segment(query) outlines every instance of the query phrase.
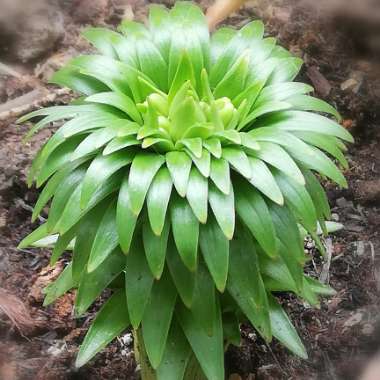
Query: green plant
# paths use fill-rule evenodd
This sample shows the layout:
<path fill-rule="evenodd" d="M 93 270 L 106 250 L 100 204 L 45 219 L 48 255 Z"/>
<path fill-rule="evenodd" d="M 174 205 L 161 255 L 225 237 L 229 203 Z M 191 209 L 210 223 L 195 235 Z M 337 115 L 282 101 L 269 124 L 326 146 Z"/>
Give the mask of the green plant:
<path fill-rule="evenodd" d="M 33 221 L 51 199 L 48 220 L 20 243 L 21 247 L 37 244 L 40 239 L 56 236 L 51 262 L 55 264 L 69 244 L 73 245 L 72 259 L 57 280 L 46 288 L 46 305 L 73 288 L 77 288 L 75 313 L 81 316 L 106 288 L 112 289 L 112 295 L 100 310 L 80 349 L 76 365 L 83 365 L 116 336 L 131 325 L 136 332 L 143 377 L 163 379 L 201 378 L 219 380 L 224 378 L 223 352 L 228 343 L 239 344 L 239 323 L 247 318 L 267 342 L 274 336 L 298 356 L 307 357 L 306 351 L 293 326 L 272 292 L 290 290 L 311 304 L 318 304 L 318 295 L 331 294 L 332 290 L 304 274 L 305 255 L 298 223 L 311 235 L 323 251 L 317 232 L 318 223 L 326 234 L 325 219 L 330 216 L 327 198 L 313 171 L 346 187 L 346 182 L 339 169 L 321 150 L 326 152 L 346 167 L 344 141 L 352 141 L 350 134 L 335 121 L 311 111 L 327 113 L 339 120 L 339 114 L 327 103 L 307 95 L 313 87 L 293 81 L 303 62 L 275 44 L 274 38 L 263 38 L 263 23 L 257 20 L 238 30 L 220 28 L 210 38 L 203 12 L 192 3 L 178 2 L 170 11 L 160 6 L 151 6 L 148 27 L 127 20 L 120 25 L 119 33 L 103 28 L 88 28 L 83 34 L 102 54 L 77 57 L 54 75 L 53 82 L 70 88 L 84 95 L 69 105 L 46 108 L 27 114 L 20 122 L 43 116 L 29 132 L 28 137 L 51 122 L 66 120 L 41 149 L 33 163 L 28 180 L 44 187 L 33 211 Z"/>

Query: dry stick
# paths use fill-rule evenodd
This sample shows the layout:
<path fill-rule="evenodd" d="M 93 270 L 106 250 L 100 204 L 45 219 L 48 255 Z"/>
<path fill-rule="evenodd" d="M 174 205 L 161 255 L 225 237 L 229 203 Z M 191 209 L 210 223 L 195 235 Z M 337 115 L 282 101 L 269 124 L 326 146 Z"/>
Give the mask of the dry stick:
<path fill-rule="evenodd" d="M 12 76 L 16 78 L 21 79 L 22 78 L 22 74 L 21 74 L 15 70 L 11 67 L 0 62 L 0 75 Z"/>
<path fill-rule="evenodd" d="M 42 87 L 33 90 L 23 95 L 0 105 L 0 121 L 4 121 L 12 117 L 17 117 L 34 109 L 42 105 L 55 101 L 57 97 L 71 93 L 69 89 L 61 89 L 50 91 Z"/>
<path fill-rule="evenodd" d="M 329 271 L 332 257 L 333 249 L 332 239 L 331 238 L 327 238 L 325 242 L 326 250 L 326 260 L 324 264 L 323 264 L 321 273 L 319 277 L 320 282 L 328 284 L 329 280 Z"/>
<path fill-rule="evenodd" d="M 213 30 L 217 24 L 221 22 L 231 14 L 239 9 L 243 4 L 246 0 L 216 0 L 212 6 L 207 9 L 206 16 L 208 21 L 209 29 Z"/>

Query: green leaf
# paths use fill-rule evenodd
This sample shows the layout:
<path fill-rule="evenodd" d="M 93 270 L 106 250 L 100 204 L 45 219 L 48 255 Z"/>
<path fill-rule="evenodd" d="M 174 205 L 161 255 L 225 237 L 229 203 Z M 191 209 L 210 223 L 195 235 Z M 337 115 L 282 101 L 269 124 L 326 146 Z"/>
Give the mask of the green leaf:
<path fill-rule="evenodd" d="M 136 138 L 135 136 L 125 136 L 121 137 L 117 137 L 113 139 L 107 144 L 102 153 L 104 155 L 108 155 L 115 152 L 128 147 L 131 146 L 140 145 L 140 143 Z"/>
<path fill-rule="evenodd" d="M 277 301 L 272 295 L 268 295 L 268 299 L 270 316 L 271 325 L 274 336 L 291 351 L 302 358 L 307 360 L 308 356 L 306 350 L 297 333 L 297 332 L 284 311 Z"/>
<path fill-rule="evenodd" d="M 50 232 L 47 227 L 47 223 L 45 223 L 41 225 L 36 229 L 29 234 L 18 244 L 17 248 L 20 249 L 24 249 L 31 246 L 31 245 L 37 241 L 50 235 Z"/>
<path fill-rule="evenodd" d="M 69 200 L 72 195 L 74 191 L 78 186 L 84 177 L 86 172 L 84 168 L 78 168 L 78 169 L 69 174 L 65 179 L 60 185 L 55 194 L 52 201 L 49 213 L 47 224 L 48 230 L 52 231 L 56 226 L 61 217 L 66 206 L 69 202 Z"/>
<path fill-rule="evenodd" d="M 313 91 L 313 87 L 307 84 L 302 83 L 298 82 L 287 82 L 270 85 L 265 87 L 261 92 L 255 103 L 255 108 L 270 101 L 286 101 L 290 98 L 296 95 L 301 95 Z"/>
<path fill-rule="evenodd" d="M 213 280 L 205 266 L 202 263 L 198 268 L 196 278 L 196 284 L 191 310 L 193 316 L 208 335 L 212 336 L 214 332 L 214 325 L 216 317 L 216 303 L 215 286 Z"/>
<path fill-rule="evenodd" d="M 227 161 L 223 159 L 212 159 L 211 164 L 211 168 L 210 177 L 219 190 L 225 194 L 228 194 L 231 188 L 230 171 L 229 165 Z"/>
<path fill-rule="evenodd" d="M 338 145 L 340 141 L 330 136 L 323 135 L 316 132 L 298 131 L 293 134 L 305 142 L 312 145 L 317 147 L 325 151 L 331 155 L 338 160 L 341 165 L 346 169 L 348 169 L 348 164 L 347 160 L 344 156 Z"/>
<path fill-rule="evenodd" d="M 73 155 L 78 145 L 80 146 L 84 136 L 76 136 L 69 139 L 62 144 L 50 154 L 45 163 L 41 166 L 40 170 L 36 179 L 36 184 L 38 188 L 53 174 L 63 166 L 71 161 L 75 161 L 75 157 Z"/>
<path fill-rule="evenodd" d="M 170 11 L 170 19 L 172 30 L 171 41 L 171 45 L 169 57 L 169 82 L 170 84 L 176 72 L 183 51 L 186 51 L 194 67 L 194 72 L 197 82 L 201 71 L 204 66 L 207 68 L 209 59 L 209 32 L 205 16 L 200 8 L 190 2 L 176 2 L 174 6 Z"/>
<path fill-rule="evenodd" d="M 266 103 L 259 107 L 255 107 L 241 123 L 244 126 L 250 123 L 259 117 L 264 115 L 267 114 L 277 112 L 291 108 L 291 104 L 287 102 L 274 101 L 270 101 Z"/>
<path fill-rule="evenodd" d="M 145 74 L 158 86 L 161 91 L 167 92 L 168 88 L 168 68 L 167 64 L 159 51 L 153 42 L 146 38 L 138 38 L 135 44 L 139 62 L 141 71 Z"/>
<path fill-rule="evenodd" d="M 88 332 L 80 348 L 75 364 L 77 368 L 82 366 L 88 362 L 93 357 L 113 340 L 117 336 L 123 332 L 130 324 L 126 303 L 125 295 L 123 291 L 118 291 L 112 295 L 99 311 Z"/>
<path fill-rule="evenodd" d="M 115 173 L 104 183 L 102 184 L 94 194 L 86 208 L 82 210 L 78 206 L 80 202 L 80 198 L 82 189 L 82 184 L 80 184 L 74 191 L 70 197 L 60 219 L 59 220 L 56 229 L 62 234 L 66 232 L 95 206 L 108 196 L 119 189 L 121 183 L 122 173 Z"/>
<path fill-rule="evenodd" d="M 221 144 L 219 139 L 215 138 L 208 138 L 208 139 L 203 141 L 203 146 L 215 157 L 219 159 L 222 155 L 222 149 Z"/>
<path fill-rule="evenodd" d="M 213 53 L 214 61 L 211 69 L 210 82 L 214 88 L 223 78 L 232 65 L 236 62 L 237 58 L 242 54 L 245 49 L 249 48 L 253 41 L 258 41 L 262 39 L 264 31 L 264 26 L 262 22 L 257 20 L 247 24 L 240 30 L 230 38 L 230 36 L 226 37 L 226 33 L 221 39 L 219 35 L 218 37 L 212 41 L 214 46 L 219 44 L 219 49 L 218 57 L 215 61 L 215 52 Z M 220 40 L 226 42 L 224 47 L 220 46 Z M 233 34 L 230 31 L 229 34 Z"/>
<path fill-rule="evenodd" d="M 210 215 L 207 223 L 200 226 L 200 231 L 199 242 L 203 257 L 214 280 L 216 286 L 219 291 L 223 292 L 225 288 L 228 274 L 229 252 L 229 242 L 220 228 L 213 215 Z"/>
<path fill-rule="evenodd" d="M 208 182 L 206 178 L 194 167 L 192 167 L 190 174 L 187 193 L 186 196 L 190 206 L 193 212 L 198 219 L 200 223 L 206 223 L 207 219 L 208 205 Z"/>
<path fill-rule="evenodd" d="M 88 265 L 88 271 L 91 272 L 98 268 L 117 246 L 118 246 L 119 240 L 116 223 L 116 203 L 112 202 L 108 207 L 99 225 L 96 235 L 94 239 L 93 244 L 89 258 Z"/>
<path fill-rule="evenodd" d="M 165 262 L 167 247 L 168 235 L 169 237 L 170 223 L 166 222 L 164 227 L 160 236 L 155 235 L 152 230 L 148 223 L 143 223 L 143 238 L 144 248 L 148 264 L 153 275 L 157 280 L 160 279 L 163 271 Z"/>
<path fill-rule="evenodd" d="M 128 309 L 131 323 L 134 329 L 137 329 L 142 319 L 149 300 L 154 279 L 153 278 L 144 254 L 144 249 L 139 235 L 133 241 L 129 253 L 127 257 L 125 273 L 125 293 L 126 291 Z"/>
<path fill-rule="evenodd" d="M 242 145 L 249 150 L 260 150 L 260 146 L 256 139 L 249 134 L 244 132 L 240 132 L 241 141 L 241 145 Z"/>
<path fill-rule="evenodd" d="M 277 64 L 275 69 L 272 73 L 269 80 L 269 84 L 274 84 L 291 81 L 296 77 L 300 70 L 303 63 L 302 59 L 295 57 L 287 57 L 285 58 L 280 58 L 277 60 Z"/>
<path fill-rule="evenodd" d="M 133 160 L 130 170 L 128 182 L 129 188 L 129 198 L 131 209 L 137 217 L 138 216 L 143 206 L 146 194 L 147 194 L 149 187 L 155 175 L 164 162 L 163 156 L 150 153 L 138 153 Z"/>
<path fill-rule="evenodd" d="M 84 270 L 86 270 L 88 258 L 89 258 L 90 254 L 98 228 L 103 218 L 106 207 L 106 201 L 101 203 L 88 213 L 80 222 L 77 234 L 73 251 L 72 262 L 72 275 L 75 280 L 79 281 L 81 275 Z"/>
<path fill-rule="evenodd" d="M 339 184 L 344 187 L 348 185 L 342 173 L 339 170 L 327 156 L 317 149 L 305 143 L 293 135 L 284 131 L 273 128 L 266 127 L 264 128 L 258 128 L 251 132 L 251 134 L 261 141 L 269 141 L 270 144 L 274 143 L 283 146 L 295 160 L 305 167 L 314 169 L 327 176 Z M 335 139 L 332 137 L 322 136 L 331 139 Z"/>
<path fill-rule="evenodd" d="M 258 151 L 252 152 L 251 155 L 264 161 L 275 167 L 302 185 L 305 183 L 302 173 L 296 164 L 286 151 L 279 146 L 275 144 L 267 142 L 261 142 L 260 145 L 261 149 Z"/>
<path fill-rule="evenodd" d="M 270 126 L 271 127 L 275 127 L 281 130 L 288 131 L 303 131 L 316 132 L 327 135 L 336 137 L 349 142 L 353 142 L 353 138 L 349 132 L 337 123 L 323 116 L 309 112 L 299 111 L 284 111 L 271 115 L 260 121 L 260 127 Z"/>
<path fill-rule="evenodd" d="M 228 71 L 223 78 L 217 85 L 213 93 L 215 98 L 227 97 L 231 100 L 244 90 L 245 82 L 247 75 L 249 67 L 249 55 L 247 51 L 240 56 Z"/>
<path fill-rule="evenodd" d="M 169 273 L 165 273 L 162 278 L 154 283 L 148 304 L 147 304 L 142 322 L 142 330 L 144 342 L 148 357 L 151 364 L 154 369 L 158 367 L 162 360 L 166 345 L 169 330 L 172 318 L 177 295 L 176 290 L 170 278 Z"/>
<path fill-rule="evenodd" d="M 268 281 L 264 281 L 267 290 L 276 291 L 292 291 L 296 293 L 298 292 L 297 286 L 289 269 L 288 266 L 280 255 L 274 258 L 269 258 L 265 255 L 259 255 L 260 269 L 263 276 L 269 277 L 270 279 L 275 281 L 275 283 L 279 285 L 274 287 L 269 285 Z"/>
<path fill-rule="evenodd" d="M 300 279 L 302 266 L 298 264 L 304 265 L 305 257 L 300 233 L 295 219 L 291 212 L 285 207 L 281 207 L 271 203 L 270 210 L 272 216 L 272 220 L 275 227 L 277 237 L 282 244 L 284 249 L 281 249 L 281 253 L 290 270 L 289 262 L 288 260 L 296 261 L 298 265 L 294 267 L 292 274 L 298 286 L 300 285 Z"/>
<path fill-rule="evenodd" d="M 278 172 L 275 174 L 275 178 L 285 198 L 285 202 L 300 220 L 301 224 L 310 232 L 316 232 L 317 226 L 317 217 L 313 202 L 310 196 L 305 187 L 289 179 L 285 176 Z"/>
<path fill-rule="evenodd" d="M 50 265 L 52 265 L 52 267 L 56 263 L 63 253 L 68 247 L 73 242 L 78 230 L 78 226 L 74 225 L 70 230 L 63 234 L 60 234 L 54 245 L 54 246 L 50 259 Z"/>
<path fill-rule="evenodd" d="M 252 170 L 252 176 L 249 181 L 253 185 L 271 200 L 276 203 L 282 205 L 284 201 L 282 193 L 275 180 L 272 173 L 267 166 L 262 160 L 253 157 L 249 157 L 250 162 Z"/>
<path fill-rule="evenodd" d="M 77 285 L 76 281 L 73 280 L 72 273 L 72 265 L 73 264 L 69 263 L 60 274 L 54 282 L 50 284 L 44 289 L 45 297 L 44 301 L 43 306 L 47 306 L 54 302 L 58 298 Z"/>
<path fill-rule="evenodd" d="M 237 33 L 236 30 L 229 27 L 222 27 L 220 28 L 219 28 L 212 34 L 210 43 L 211 57 L 211 62 L 214 63 L 219 57 L 221 55 L 228 45 L 230 41 L 234 36 Z"/>
<path fill-rule="evenodd" d="M 304 175 L 306 182 L 306 190 L 308 191 L 314 202 L 316 211 L 320 213 L 327 219 L 331 218 L 331 213 L 327 196 L 323 188 L 317 179 L 312 173 L 312 172 L 308 170 L 304 170 Z"/>
<path fill-rule="evenodd" d="M 54 73 L 52 77 L 49 79 L 49 83 L 56 84 L 62 87 L 67 87 L 81 94 L 88 95 L 100 92 L 110 90 L 107 86 L 99 80 L 90 76 L 80 73 L 78 69 L 70 66 L 65 66 Z"/>
<path fill-rule="evenodd" d="M 305 95 L 297 94 L 299 95 L 294 95 L 287 99 L 288 102 L 292 104 L 294 108 L 301 110 L 308 111 L 314 111 L 319 112 L 328 113 L 332 115 L 336 118 L 339 123 L 342 118 L 335 108 L 326 102 L 320 99 Z"/>
<path fill-rule="evenodd" d="M 118 55 L 113 45 L 119 41 L 123 39 L 123 38 L 120 34 L 106 28 L 96 27 L 89 27 L 82 31 L 82 35 L 103 54 L 112 58 L 119 59 Z"/>
<path fill-rule="evenodd" d="M 223 152 L 222 154 L 223 158 L 227 160 L 233 168 L 233 169 L 239 173 L 243 176 L 249 179 L 252 175 L 251 167 L 247 156 L 241 149 L 235 148 L 223 148 Z"/>
<path fill-rule="evenodd" d="M 90 102 L 105 104 L 115 107 L 126 113 L 130 118 L 140 124 L 142 124 L 142 119 L 140 114 L 135 104 L 131 98 L 124 94 L 119 92 L 102 92 L 91 95 L 84 100 Z"/>
<path fill-rule="evenodd" d="M 224 379 L 224 361 L 223 338 L 223 333 L 221 316 L 219 303 L 217 302 L 215 306 L 216 310 L 215 317 L 213 322 L 214 328 L 213 335 L 209 336 L 204 330 L 197 320 L 184 306 L 178 305 L 176 311 L 176 315 L 189 343 L 204 373 L 209 380 L 217 380 Z"/>
<path fill-rule="evenodd" d="M 237 182 L 235 187 L 236 201 L 236 209 L 239 216 L 266 253 L 272 257 L 276 256 L 277 247 L 276 246 L 276 236 L 270 213 L 264 200 L 258 192 L 253 189 L 247 182 L 240 180 L 242 181 Z"/>
<path fill-rule="evenodd" d="M 209 177 L 210 173 L 211 165 L 211 157 L 209 152 L 205 149 L 203 149 L 202 152 L 201 156 L 199 158 L 191 154 L 193 162 L 198 169 L 204 177 Z"/>
<path fill-rule="evenodd" d="M 115 249 L 103 262 L 97 269 L 91 272 L 84 272 L 81 277 L 75 302 L 75 312 L 76 316 L 82 315 L 101 293 L 111 282 L 115 278 L 125 269 L 125 256 L 121 253 L 119 249 Z"/>
<path fill-rule="evenodd" d="M 32 217 L 32 222 L 34 222 L 47 203 L 54 194 L 59 186 L 65 179 L 68 175 L 86 160 L 86 158 L 73 162 L 66 164 L 52 176 L 44 187 L 34 207 Z"/>
<path fill-rule="evenodd" d="M 125 176 L 120 189 L 118 197 L 116 213 L 116 218 L 117 230 L 119 238 L 120 247 L 124 253 L 128 253 L 131 244 L 137 221 L 137 216 L 132 212 L 130 204 L 129 187 L 128 180 L 128 176 Z"/>
<path fill-rule="evenodd" d="M 238 347 L 241 345 L 241 341 L 240 328 L 239 322 L 235 314 L 231 313 L 224 313 L 223 316 L 223 327 L 224 339 L 227 345 L 233 344 L 234 345 Z"/>
<path fill-rule="evenodd" d="M 83 180 L 82 190 L 80 202 L 80 206 L 83 210 L 89 203 L 91 198 L 99 187 L 114 173 L 123 167 L 131 163 L 134 155 L 134 153 L 128 152 L 116 152 L 107 156 L 99 155 L 93 160 L 88 169 Z"/>
<path fill-rule="evenodd" d="M 151 4 L 149 8 L 149 26 L 151 33 L 152 38 L 159 49 L 162 55 L 167 62 L 168 60 L 169 52 L 170 48 L 171 30 L 171 24 L 169 18 L 169 14 L 167 10 L 164 6 L 156 4 Z"/>
<path fill-rule="evenodd" d="M 183 379 L 183 378 L 191 352 L 190 347 L 177 321 L 173 319 L 168 336 L 165 351 L 161 362 L 156 371 L 157 380 L 174 380 Z"/>
<path fill-rule="evenodd" d="M 179 144 L 187 148 L 188 151 L 192 153 L 195 157 L 200 158 L 202 155 L 202 139 L 198 137 L 194 138 L 188 138 L 179 140 L 178 144 Z"/>
<path fill-rule="evenodd" d="M 234 234 L 235 224 L 235 214 L 234 197 L 234 193 L 231 185 L 230 189 L 229 194 L 225 194 L 220 191 L 214 185 L 210 184 L 209 191 L 209 201 L 211 208 L 220 227 L 227 239 L 231 240 Z"/>
<path fill-rule="evenodd" d="M 191 166 L 191 159 L 186 153 L 182 152 L 178 152 L 174 151 L 175 152 L 168 152 L 166 155 L 166 163 L 173 181 L 175 187 L 177 191 L 180 196 L 185 197 L 187 189 L 188 182 Z"/>
<path fill-rule="evenodd" d="M 151 227 L 154 233 L 159 236 L 161 233 L 164 226 L 166 213 L 172 189 L 172 182 L 169 171 L 166 167 L 162 167 L 158 172 L 154 178 L 151 185 L 147 195 L 147 205 L 148 215 Z"/>
<path fill-rule="evenodd" d="M 185 82 L 190 81 L 193 87 L 196 87 L 196 83 L 193 66 L 188 54 L 185 52 L 183 52 L 179 62 L 178 67 L 173 80 L 169 91 L 168 96 L 169 103 L 171 103 L 174 97 Z"/>
<path fill-rule="evenodd" d="M 172 238 L 169 239 L 166 258 L 169 269 L 171 276 L 179 294 L 182 301 L 189 309 L 192 303 L 194 293 L 195 285 L 195 273 L 190 271 L 184 264 L 178 252 L 174 242 Z"/>
<path fill-rule="evenodd" d="M 240 308 L 252 324 L 258 331 L 264 339 L 271 340 L 271 331 L 268 308 L 268 301 L 263 281 L 259 270 L 257 254 L 254 248 L 253 242 L 246 232 L 239 238 L 233 240 L 230 244 L 230 256 L 229 271 L 227 283 L 227 289 Z"/>
<path fill-rule="evenodd" d="M 173 235 L 178 251 L 184 263 L 190 271 L 195 271 L 197 266 L 197 253 L 198 247 L 199 223 L 192 211 L 187 201 L 177 196 L 178 197 L 174 197 L 170 205 L 171 218 Z"/>

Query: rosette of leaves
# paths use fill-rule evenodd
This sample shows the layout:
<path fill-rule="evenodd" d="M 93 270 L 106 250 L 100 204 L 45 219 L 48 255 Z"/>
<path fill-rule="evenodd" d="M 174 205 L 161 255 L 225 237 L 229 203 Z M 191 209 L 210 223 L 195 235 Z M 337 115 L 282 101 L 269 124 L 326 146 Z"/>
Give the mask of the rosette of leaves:
<path fill-rule="evenodd" d="M 56 239 L 51 260 L 53 265 L 68 247 L 72 246 L 71 261 L 57 279 L 46 290 L 46 305 L 71 289 L 76 289 L 75 314 L 81 317 L 107 287 L 111 294 L 98 313 L 83 342 L 77 360 L 77 366 L 83 365 L 114 338 L 131 326 L 137 333 L 143 377 L 176 380 L 201 376 L 213 380 L 224 379 L 223 353 L 228 344 L 239 344 L 239 323 L 248 320 L 267 342 L 274 337 L 299 356 L 307 357 L 305 348 L 286 314 L 273 294 L 279 291 L 291 291 L 313 305 L 318 304 L 318 295 L 331 294 L 331 289 L 304 274 L 303 267 L 308 258 L 305 254 L 299 227 L 303 227 L 323 249 L 317 233 L 318 224 L 326 234 L 325 221 L 330 215 L 328 201 L 316 175 L 329 179 L 344 187 L 347 183 L 335 162 L 346 168 L 345 143 L 353 141 L 351 135 L 335 121 L 341 119 L 335 109 L 323 101 L 308 95 L 313 89 L 309 85 L 293 81 L 303 62 L 265 36 L 263 22 L 254 20 L 239 30 L 223 27 L 210 36 L 202 10 L 190 2 L 177 2 L 171 10 L 155 5 L 150 8 L 148 27 L 132 21 L 122 22 L 117 32 L 102 28 L 88 28 L 83 34 L 98 50 L 99 54 L 79 56 L 55 74 L 52 81 L 83 95 L 70 104 L 40 109 L 21 118 L 20 122 L 38 119 L 28 136 L 55 121 L 64 122 L 40 150 L 31 167 L 29 182 L 43 188 L 33 212 L 33 221 L 50 201 L 48 220 L 22 241 L 21 247 L 32 245 L 44 238 Z"/>

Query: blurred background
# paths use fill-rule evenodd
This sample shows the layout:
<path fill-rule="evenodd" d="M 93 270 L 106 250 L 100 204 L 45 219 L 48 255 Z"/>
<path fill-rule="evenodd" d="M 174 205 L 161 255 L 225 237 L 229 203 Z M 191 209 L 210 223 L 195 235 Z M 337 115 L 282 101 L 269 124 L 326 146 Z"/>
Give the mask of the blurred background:
<path fill-rule="evenodd" d="M 343 231 L 325 240 L 330 254 L 326 261 L 321 260 L 312 241 L 305 241 L 305 249 L 313 258 L 307 267 L 309 273 L 327 282 L 338 291 L 336 295 L 322 302 L 320 310 L 309 308 L 291 295 L 283 295 L 282 300 L 301 334 L 310 355 L 309 360 L 303 361 L 290 355 L 276 341 L 267 346 L 249 326 L 242 326 L 243 346 L 228 350 L 226 363 L 229 380 L 329 379 L 334 380 L 380 380 L 380 326 L 378 322 L 380 279 L 380 116 L 380 0 L 250 0 L 246 1 L 220 0 L 199 0 L 198 4 L 205 10 L 209 8 L 210 25 L 214 25 L 226 6 L 232 9 L 243 3 L 242 7 L 231 13 L 220 24 L 239 28 L 254 19 L 262 19 L 266 26 L 266 34 L 276 37 L 279 43 L 304 60 L 305 64 L 297 80 L 313 84 L 315 95 L 332 103 L 343 116 L 343 126 L 354 134 L 356 143 L 347 150 L 350 169 L 345 172 L 349 182 L 348 190 L 339 189 L 329 183 L 325 183 L 333 213 L 333 220 L 345 224 Z M 76 95 L 47 83 L 52 73 L 72 57 L 93 50 L 79 34 L 88 25 L 115 28 L 122 19 L 146 21 L 150 2 L 171 6 L 175 1 L 117 0 L 0 0 L 0 379 L 8 380 L 93 379 L 138 379 L 130 336 L 124 334 L 88 365 L 78 371 L 73 368 L 73 360 L 84 333 L 94 315 L 92 310 L 82 319 L 72 319 L 73 294 L 67 294 L 49 308 L 42 307 L 44 286 L 57 276 L 64 264 L 60 261 L 55 269 L 48 266 L 49 251 L 19 251 L 15 249 L 20 239 L 37 225 L 30 225 L 31 210 L 39 192 L 33 188 L 27 189 L 25 176 L 33 156 L 57 125 L 44 130 L 30 143 L 22 145 L 22 138 L 29 126 L 14 123 L 18 116 L 42 106 L 67 103 Z"/>

